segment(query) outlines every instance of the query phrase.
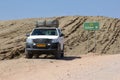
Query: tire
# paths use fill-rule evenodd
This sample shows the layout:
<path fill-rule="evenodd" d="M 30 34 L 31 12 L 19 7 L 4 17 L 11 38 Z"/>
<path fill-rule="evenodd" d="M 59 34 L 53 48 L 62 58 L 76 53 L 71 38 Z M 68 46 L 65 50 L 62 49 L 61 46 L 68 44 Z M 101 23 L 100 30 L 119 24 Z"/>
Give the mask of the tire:
<path fill-rule="evenodd" d="M 61 58 L 64 58 L 64 52 L 61 53 Z"/>
<path fill-rule="evenodd" d="M 26 50 L 25 51 L 26 56 L 25 54 L 26 58 L 31 59 L 33 56 L 34 55 L 30 52 Z"/>
<path fill-rule="evenodd" d="M 61 53 L 61 58 L 64 58 L 64 46 L 63 44 L 63 49 Z"/>
<path fill-rule="evenodd" d="M 58 49 L 54 54 L 56 59 L 61 59 L 62 54 L 61 53 L 60 45 L 58 45 Z"/>
<path fill-rule="evenodd" d="M 61 55 L 62 56 L 60 52 L 58 50 L 55 54 L 55 58 L 57 59 L 61 59 Z"/>

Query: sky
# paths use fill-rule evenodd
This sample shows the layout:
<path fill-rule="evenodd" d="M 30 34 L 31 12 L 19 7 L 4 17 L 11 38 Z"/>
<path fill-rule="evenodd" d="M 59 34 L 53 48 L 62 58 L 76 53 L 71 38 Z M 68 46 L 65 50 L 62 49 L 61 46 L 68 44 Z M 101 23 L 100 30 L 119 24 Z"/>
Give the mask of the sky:
<path fill-rule="evenodd" d="M 116 18 L 120 18 L 120 0 L 0 0 L 0 20 L 12 20 L 16 19 L 33 18 L 47 17 L 62 16 L 73 16 L 77 15 L 82 16 L 103 16 Z"/>

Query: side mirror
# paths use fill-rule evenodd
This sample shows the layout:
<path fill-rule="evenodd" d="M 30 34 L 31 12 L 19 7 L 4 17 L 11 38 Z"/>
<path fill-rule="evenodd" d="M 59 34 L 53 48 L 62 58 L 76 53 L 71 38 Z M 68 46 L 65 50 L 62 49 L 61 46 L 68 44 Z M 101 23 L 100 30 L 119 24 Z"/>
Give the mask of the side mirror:
<path fill-rule="evenodd" d="M 63 32 L 60 36 L 61 37 L 65 36 L 64 35 Z"/>
<path fill-rule="evenodd" d="M 30 33 L 27 33 L 26 36 L 29 37 L 30 35 Z"/>

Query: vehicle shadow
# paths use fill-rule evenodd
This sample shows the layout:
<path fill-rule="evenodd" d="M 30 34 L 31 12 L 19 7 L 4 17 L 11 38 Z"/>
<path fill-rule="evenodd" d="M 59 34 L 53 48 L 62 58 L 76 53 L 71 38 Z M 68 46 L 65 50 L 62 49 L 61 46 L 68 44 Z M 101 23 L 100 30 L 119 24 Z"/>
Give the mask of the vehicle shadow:
<path fill-rule="evenodd" d="M 77 59 L 81 59 L 83 57 L 73 56 L 66 56 L 62 59 L 59 60 L 66 60 L 67 61 Z"/>
<path fill-rule="evenodd" d="M 60 59 L 56 59 L 56 58 L 52 56 L 50 57 L 45 57 L 33 58 L 36 59 L 48 59 L 61 60 L 70 61 L 76 59 L 81 59 L 83 57 L 77 56 L 65 56 L 65 57 Z"/>

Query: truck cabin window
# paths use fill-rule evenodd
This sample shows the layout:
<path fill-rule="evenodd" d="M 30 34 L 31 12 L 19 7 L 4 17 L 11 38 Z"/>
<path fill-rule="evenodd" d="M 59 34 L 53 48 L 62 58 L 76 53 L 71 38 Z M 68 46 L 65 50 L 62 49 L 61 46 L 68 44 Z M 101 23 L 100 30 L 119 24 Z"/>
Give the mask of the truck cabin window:
<path fill-rule="evenodd" d="M 34 29 L 31 35 L 52 35 L 50 36 L 54 35 L 54 36 L 59 34 L 57 34 L 57 30 L 56 29 Z"/>

